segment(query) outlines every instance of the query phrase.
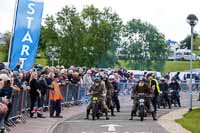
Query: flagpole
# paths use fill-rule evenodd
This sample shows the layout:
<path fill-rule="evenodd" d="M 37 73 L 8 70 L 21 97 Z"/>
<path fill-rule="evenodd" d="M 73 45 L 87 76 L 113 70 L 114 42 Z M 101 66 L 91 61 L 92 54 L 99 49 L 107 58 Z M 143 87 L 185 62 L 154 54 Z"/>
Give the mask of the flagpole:
<path fill-rule="evenodd" d="M 16 12 L 17 14 L 19 0 L 15 0 L 16 2 L 15 1 L 15 6 L 13 18 L 13 23 L 11 35 L 9 47 L 8 60 L 8 67 L 9 69 L 10 60 L 10 56 L 11 52 L 12 42 L 14 34 L 16 22 Z"/>

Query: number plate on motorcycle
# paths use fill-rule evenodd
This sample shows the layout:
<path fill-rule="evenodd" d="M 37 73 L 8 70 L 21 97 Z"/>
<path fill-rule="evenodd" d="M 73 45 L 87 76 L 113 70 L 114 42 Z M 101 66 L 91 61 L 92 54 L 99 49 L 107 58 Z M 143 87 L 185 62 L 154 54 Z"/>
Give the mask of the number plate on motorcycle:
<path fill-rule="evenodd" d="M 93 97 L 93 100 L 98 100 L 98 98 L 97 97 Z"/>

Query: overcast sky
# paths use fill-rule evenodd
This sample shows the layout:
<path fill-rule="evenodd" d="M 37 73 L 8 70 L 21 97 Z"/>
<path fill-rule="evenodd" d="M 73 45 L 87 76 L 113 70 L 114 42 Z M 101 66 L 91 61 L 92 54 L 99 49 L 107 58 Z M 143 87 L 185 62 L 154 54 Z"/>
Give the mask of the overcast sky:
<path fill-rule="evenodd" d="M 190 33 L 190 28 L 186 21 L 186 17 L 191 13 L 195 14 L 200 20 L 200 0 L 45 0 L 43 18 L 48 14 L 54 14 L 60 10 L 66 5 L 72 6 L 72 5 L 76 7 L 79 12 L 84 6 L 93 4 L 96 8 L 97 7 L 101 9 L 104 7 L 111 7 L 122 19 L 125 22 L 134 18 L 143 20 L 148 22 L 152 24 L 157 27 L 160 32 L 164 33 L 167 39 L 171 39 L 177 41 L 183 40 L 186 35 Z M 11 31 L 12 27 L 14 10 L 15 0 L 0 0 L 0 32 Z M 200 33 L 200 22 L 195 28 L 196 31 Z"/>

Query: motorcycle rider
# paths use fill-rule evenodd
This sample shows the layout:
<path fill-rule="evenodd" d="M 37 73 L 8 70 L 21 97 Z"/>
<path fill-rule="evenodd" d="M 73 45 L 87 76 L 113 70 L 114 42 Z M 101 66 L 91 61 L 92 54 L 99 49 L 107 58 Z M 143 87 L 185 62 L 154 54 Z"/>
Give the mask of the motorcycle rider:
<path fill-rule="evenodd" d="M 153 90 L 154 95 L 152 101 L 154 109 L 154 112 L 157 112 L 157 106 L 158 100 L 157 100 L 160 93 L 160 89 L 157 79 L 156 80 L 153 76 L 153 73 L 149 73 L 148 75 L 147 73 L 147 79 L 149 83 L 149 87 Z"/>
<path fill-rule="evenodd" d="M 180 98 L 180 94 L 178 93 L 182 90 L 181 89 L 180 85 L 175 78 L 172 78 L 172 82 L 170 83 L 169 88 L 173 90 L 175 94 L 175 103 L 174 104 L 176 108 L 176 103 L 178 103 L 178 106 L 181 107 Z"/>
<path fill-rule="evenodd" d="M 109 79 L 112 84 L 114 91 L 113 98 L 112 96 L 114 106 L 116 107 L 118 113 L 119 111 L 120 113 L 120 102 L 118 97 L 119 95 L 120 90 L 117 84 L 117 82 L 114 75 L 110 75 L 109 78 Z"/>
<path fill-rule="evenodd" d="M 105 83 L 106 91 L 106 104 L 110 110 L 111 112 L 111 116 L 115 116 L 114 111 L 114 105 L 112 99 L 114 94 L 114 90 L 112 84 L 111 84 L 107 75 L 104 75 L 103 79 Z"/>
<path fill-rule="evenodd" d="M 160 87 L 160 89 L 162 93 L 162 97 L 160 98 L 164 98 L 162 99 L 166 100 L 167 104 L 168 102 L 169 109 L 171 109 L 171 103 L 169 97 L 168 93 L 169 95 L 169 88 L 168 90 L 169 86 L 167 83 L 167 79 L 161 78 L 160 81 L 161 81 L 159 85 Z M 161 102 L 161 99 L 160 100 Z"/>
<path fill-rule="evenodd" d="M 89 92 L 91 95 L 92 96 L 94 95 L 98 97 L 99 103 L 102 111 L 104 112 L 106 116 L 106 120 L 109 120 L 108 113 L 108 109 L 106 105 L 105 98 L 105 94 L 106 96 L 105 91 L 106 93 L 105 87 L 105 83 L 102 81 L 100 76 L 95 76 L 94 79 L 94 83 L 89 90 Z M 86 119 L 90 119 L 89 118 L 90 111 L 92 107 L 92 102 L 91 100 L 87 108 L 87 110 Z"/>
<path fill-rule="evenodd" d="M 133 120 L 133 116 L 136 116 L 137 108 L 138 104 L 138 100 L 136 99 L 134 99 L 134 95 L 137 95 L 139 93 L 144 93 L 146 95 L 151 95 L 152 91 L 151 90 L 148 86 L 149 85 L 145 84 L 145 79 L 143 79 L 139 80 L 139 81 L 135 88 L 133 87 L 131 99 L 133 99 L 133 107 L 131 113 L 131 118 L 128 120 Z M 145 105 L 148 113 L 149 112 L 152 114 L 153 120 L 157 120 L 156 116 L 154 111 L 152 111 L 152 104 L 150 98 L 146 98 L 145 103 Z"/>

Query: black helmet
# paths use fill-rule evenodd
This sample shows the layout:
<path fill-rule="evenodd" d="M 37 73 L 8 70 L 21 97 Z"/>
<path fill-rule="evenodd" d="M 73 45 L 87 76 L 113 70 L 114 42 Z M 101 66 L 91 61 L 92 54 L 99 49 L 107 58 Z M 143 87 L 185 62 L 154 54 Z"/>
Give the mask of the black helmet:
<path fill-rule="evenodd" d="M 176 78 L 174 77 L 170 80 L 172 81 L 176 81 Z"/>

